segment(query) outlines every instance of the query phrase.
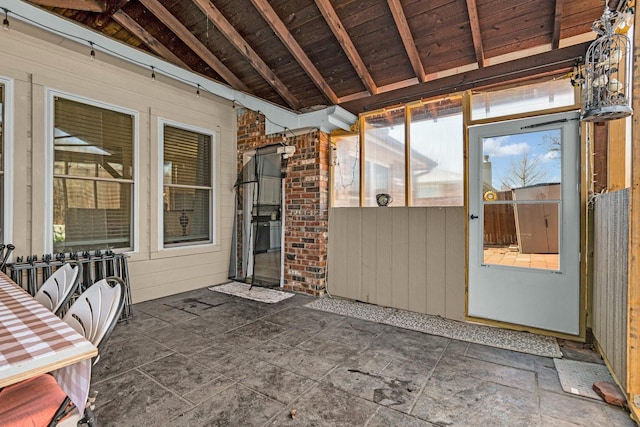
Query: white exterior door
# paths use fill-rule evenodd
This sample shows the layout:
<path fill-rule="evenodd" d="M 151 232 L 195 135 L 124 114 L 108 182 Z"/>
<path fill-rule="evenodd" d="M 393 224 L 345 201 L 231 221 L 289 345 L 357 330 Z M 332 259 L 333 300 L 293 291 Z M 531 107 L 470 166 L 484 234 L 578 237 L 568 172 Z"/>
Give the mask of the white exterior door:
<path fill-rule="evenodd" d="M 579 117 L 577 112 L 551 115 L 469 127 L 469 256 L 468 311 L 469 316 L 577 335 L 580 331 L 579 236 L 580 229 L 579 192 Z"/>

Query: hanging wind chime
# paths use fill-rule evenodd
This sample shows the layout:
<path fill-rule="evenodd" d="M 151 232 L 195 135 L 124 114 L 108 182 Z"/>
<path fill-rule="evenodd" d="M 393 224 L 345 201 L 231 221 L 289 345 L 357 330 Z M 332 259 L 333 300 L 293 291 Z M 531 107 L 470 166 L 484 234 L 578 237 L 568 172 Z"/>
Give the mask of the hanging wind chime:
<path fill-rule="evenodd" d="M 588 48 L 585 60 L 585 72 L 583 92 L 584 98 L 581 120 L 595 122 L 606 121 L 626 117 L 633 113 L 631 106 L 631 91 L 629 86 L 631 55 L 631 44 L 629 38 L 624 34 L 616 33 L 616 29 L 625 23 L 626 17 L 617 11 L 610 11 L 606 1 L 603 14 L 600 19 L 594 22 L 592 28 L 599 36 Z M 629 10 L 625 13 L 630 15 L 633 11 Z"/>

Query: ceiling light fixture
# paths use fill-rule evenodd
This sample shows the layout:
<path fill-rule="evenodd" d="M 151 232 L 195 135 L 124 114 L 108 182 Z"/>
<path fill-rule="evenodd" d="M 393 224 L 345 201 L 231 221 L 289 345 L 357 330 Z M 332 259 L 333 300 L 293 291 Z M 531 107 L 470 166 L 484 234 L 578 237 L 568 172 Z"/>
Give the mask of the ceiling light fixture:
<path fill-rule="evenodd" d="M 10 24 L 8 18 L 8 9 L 4 8 L 3 8 L 5 15 L 4 19 L 3 20 L 3 28 L 6 32 L 7 31 L 10 29 Z"/>

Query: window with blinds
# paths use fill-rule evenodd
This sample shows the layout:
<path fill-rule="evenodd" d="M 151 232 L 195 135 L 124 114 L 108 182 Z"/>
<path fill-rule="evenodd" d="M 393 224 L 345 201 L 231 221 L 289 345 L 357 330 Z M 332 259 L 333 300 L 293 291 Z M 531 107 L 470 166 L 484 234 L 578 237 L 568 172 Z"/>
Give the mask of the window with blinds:
<path fill-rule="evenodd" d="M 59 97 L 54 97 L 54 120 L 53 241 L 53 252 L 63 252 L 102 249 L 132 250 L 133 171 L 134 129 L 134 116 L 124 113 L 82 103 Z"/>
<path fill-rule="evenodd" d="M 164 146 L 163 157 L 163 239 L 165 247 L 181 245 L 212 242 L 211 223 L 212 183 L 212 136 L 164 124 L 163 129 L 163 142 Z"/>

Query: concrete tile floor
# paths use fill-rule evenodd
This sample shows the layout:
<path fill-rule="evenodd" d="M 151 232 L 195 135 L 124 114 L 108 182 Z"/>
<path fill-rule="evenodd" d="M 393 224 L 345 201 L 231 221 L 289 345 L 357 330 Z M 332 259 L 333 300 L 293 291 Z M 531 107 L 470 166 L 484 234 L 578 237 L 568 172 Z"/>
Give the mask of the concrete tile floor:
<path fill-rule="evenodd" d="M 305 308 L 313 298 L 299 295 L 276 304 L 263 304 L 202 289 L 135 305 L 133 320 L 118 325 L 94 368 L 92 388 L 97 391 L 96 413 L 100 426 L 369 426 L 491 425 L 496 426 L 634 426 L 627 413 L 604 403 L 567 394 L 562 391 L 552 359 L 462 342 Z"/>

